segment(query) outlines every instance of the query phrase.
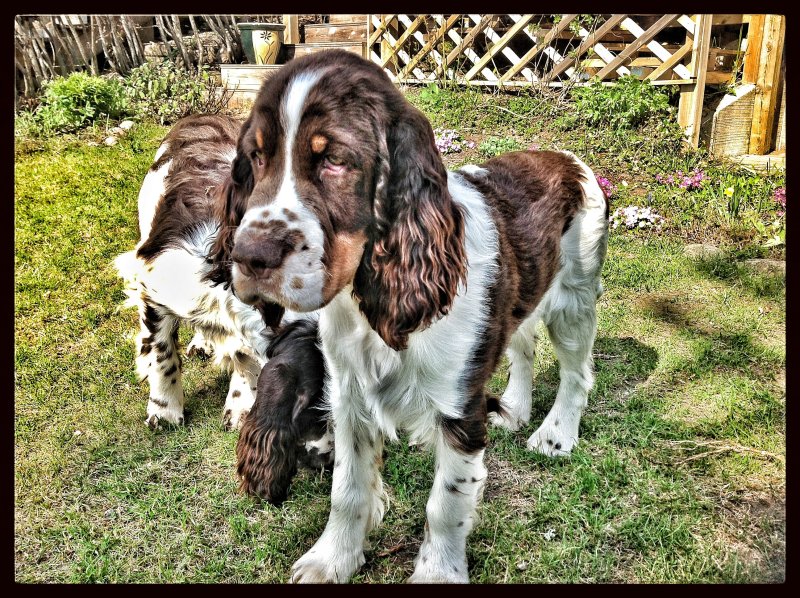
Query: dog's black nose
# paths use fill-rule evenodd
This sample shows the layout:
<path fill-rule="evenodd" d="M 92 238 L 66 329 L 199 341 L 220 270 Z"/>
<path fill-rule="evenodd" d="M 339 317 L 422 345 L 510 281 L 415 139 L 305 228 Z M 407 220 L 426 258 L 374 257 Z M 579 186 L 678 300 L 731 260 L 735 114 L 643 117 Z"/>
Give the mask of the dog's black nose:
<path fill-rule="evenodd" d="M 267 234 L 261 231 L 250 232 L 245 229 L 237 238 L 231 254 L 232 260 L 237 263 L 244 272 L 250 276 L 261 278 L 267 277 L 271 271 L 280 267 L 288 253 L 292 250 L 292 246 L 286 237 Z"/>

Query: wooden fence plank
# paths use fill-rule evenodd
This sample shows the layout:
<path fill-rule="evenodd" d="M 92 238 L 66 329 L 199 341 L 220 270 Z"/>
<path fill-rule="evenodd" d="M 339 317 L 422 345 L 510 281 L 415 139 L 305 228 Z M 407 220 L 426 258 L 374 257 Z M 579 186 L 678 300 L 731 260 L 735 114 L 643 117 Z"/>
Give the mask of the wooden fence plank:
<path fill-rule="evenodd" d="M 705 91 L 709 50 L 710 46 L 713 15 L 707 14 L 698 15 L 693 51 L 692 68 L 692 74 L 695 78 L 692 86 L 686 91 L 682 92 L 681 102 L 688 107 L 688 113 L 681 124 L 681 111 L 679 108 L 679 124 L 685 127 L 684 131 L 691 146 L 697 148 L 699 144 L 699 139 L 703 102 Z"/>
<path fill-rule="evenodd" d="M 490 15 L 484 15 L 476 26 L 472 28 L 456 47 L 446 56 L 443 62 L 436 71 L 437 76 L 441 76 L 444 71 L 463 50 L 469 49 L 473 41 L 489 24 L 494 16 Z"/>
<path fill-rule="evenodd" d="M 544 37 L 541 42 L 537 44 L 523 56 L 518 64 L 512 66 L 510 70 L 505 73 L 500 79 L 500 83 L 505 83 L 518 73 L 524 67 L 538 54 L 558 35 L 562 32 L 578 14 L 564 14 L 561 19 Z"/>
<path fill-rule="evenodd" d="M 671 55 L 669 51 L 665 49 L 662 45 L 652 39 L 646 45 L 654 54 L 663 61 L 668 60 Z M 633 34 L 638 37 L 644 34 L 643 29 L 629 18 L 623 21 L 621 26 Z M 689 78 L 690 74 L 687 68 L 680 64 L 675 63 L 674 69 L 677 75 L 682 78 Z"/>
<path fill-rule="evenodd" d="M 472 78 L 486 65 L 493 59 L 495 55 L 503 49 L 512 39 L 518 32 L 524 28 L 534 15 L 524 15 L 520 20 L 511 27 L 508 30 L 498 41 L 491 46 L 477 64 L 476 63 L 464 77 L 467 81 Z"/>
<path fill-rule="evenodd" d="M 590 48 L 595 45 L 596 42 L 610 31 L 619 23 L 624 19 L 626 15 L 614 14 L 594 32 L 590 33 L 587 31 L 588 35 L 584 36 L 584 40 L 575 50 L 573 55 L 568 57 L 556 64 L 552 70 L 543 78 L 543 82 L 550 82 L 574 63 Z"/>
<path fill-rule="evenodd" d="M 763 155 L 771 150 L 776 109 L 780 87 L 780 73 L 784 47 L 785 33 L 785 17 L 781 15 L 766 15 L 763 31 L 760 64 L 756 81 L 756 92 L 751 130 L 749 153 Z"/>
<path fill-rule="evenodd" d="M 445 35 L 446 31 L 445 29 L 438 29 L 429 39 L 427 43 L 422 48 L 411 60 L 402 71 L 398 77 L 401 78 L 405 78 L 410 71 L 426 56 L 437 42 Z"/>
<path fill-rule="evenodd" d="M 668 14 L 663 16 L 659 19 L 639 37 L 616 56 L 616 58 L 604 68 L 599 71 L 595 76 L 601 79 L 614 70 L 616 66 L 620 65 L 642 46 L 651 40 L 660 31 L 679 16 L 679 14 Z"/>
<path fill-rule="evenodd" d="M 683 59 L 686 54 L 690 52 L 693 46 L 693 42 L 689 41 L 677 50 L 655 70 L 647 76 L 648 80 L 653 81 L 658 79 L 676 64 Z"/>
<path fill-rule="evenodd" d="M 417 28 L 425 22 L 425 16 L 421 15 L 416 18 L 399 37 L 395 43 L 395 47 L 402 47 L 408 38 L 415 32 Z M 392 57 L 392 54 L 381 60 L 380 66 L 383 67 L 387 64 Z"/>

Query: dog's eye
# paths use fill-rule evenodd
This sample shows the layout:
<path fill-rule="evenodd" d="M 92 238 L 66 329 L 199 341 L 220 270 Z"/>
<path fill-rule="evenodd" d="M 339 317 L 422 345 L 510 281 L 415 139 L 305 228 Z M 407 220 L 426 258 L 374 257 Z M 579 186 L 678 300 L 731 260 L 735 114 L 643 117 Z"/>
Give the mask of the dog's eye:
<path fill-rule="evenodd" d="M 263 167 L 265 163 L 264 152 L 260 150 L 255 150 L 252 155 L 252 158 L 259 168 Z"/>
<path fill-rule="evenodd" d="M 330 155 L 325 156 L 325 162 L 326 166 L 328 165 L 336 167 L 342 167 L 345 165 L 345 161 L 338 157 Z"/>

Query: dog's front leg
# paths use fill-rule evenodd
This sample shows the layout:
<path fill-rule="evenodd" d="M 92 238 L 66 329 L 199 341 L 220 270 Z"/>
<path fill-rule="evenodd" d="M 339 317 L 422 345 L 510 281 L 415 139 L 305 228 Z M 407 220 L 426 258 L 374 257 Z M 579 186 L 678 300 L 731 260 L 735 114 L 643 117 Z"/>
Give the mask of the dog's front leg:
<path fill-rule="evenodd" d="M 484 448 L 467 454 L 453 446 L 445 433 L 439 430 L 437 434 L 436 449 L 437 467 L 432 490 L 426 508 L 425 537 L 415 564 L 415 570 L 409 581 L 413 583 L 469 583 L 466 554 L 466 539 L 477 519 L 476 508 L 482 496 L 487 471 L 483 464 Z"/>
<path fill-rule="evenodd" d="M 292 583 L 345 583 L 365 562 L 363 550 L 367 533 L 382 520 L 385 509 L 385 495 L 381 476 L 383 440 L 382 434 L 375 428 L 364 423 L 364 401 L 352 385 L 344 391 L 337 382 L 331 382 L 331 400 L 336 450 L 333 473 L 330 516 L 323 534 L 310 550 L 293 565 L 291 579 Z"/>

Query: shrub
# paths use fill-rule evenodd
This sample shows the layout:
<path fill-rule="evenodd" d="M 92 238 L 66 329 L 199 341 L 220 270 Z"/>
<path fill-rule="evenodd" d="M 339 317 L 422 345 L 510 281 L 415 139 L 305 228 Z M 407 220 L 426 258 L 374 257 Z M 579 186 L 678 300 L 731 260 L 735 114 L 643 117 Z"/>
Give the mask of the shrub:
<path fill-rule="evenodd" d="M 51 81 L 45 82 L 39 106 L 32 112 L 21 112 L 16 121 L 15 128 L 19 134 L 33 135 L 60 132 L 72 132 L 92 124 L 102 118 L 117 118 L 126 113 L 127 107 L 122 87 L 118 80 L 93 76 L 80 72 L 75 72 L 66 77 L 58 77 Z"/>
<path fill-rule="evenodd" d="M 190 114 L 199 112 L 210 113 L 219 113 L 226 105 L 231 93 L 222 93 L 218 84 L 205 67 L 197 73 L 191 73 L 179 68 L 173 63 L 167 61 L 159 63 L 146 63 L 132 70 L 125 83 L 125 91 L 131 106 L 139 116 L 156 120 L 161 124 L 168 124 Z"/>
<path fill-rule="evenodd" d="M 641 81 L 631 75 L 620 77 L 615 84 L 609 86 L 596 82 L 589 86 L 573 88 L 572 95 L 576 109 L 576 117 L 584 119 L 586 124 L 610 126 L 614 129 L 631 129 L 639 125 L 652 115 L 670 115 L 673 110 L 669 103 L 669 94 L 653 86 L 647 81 Z"/>

